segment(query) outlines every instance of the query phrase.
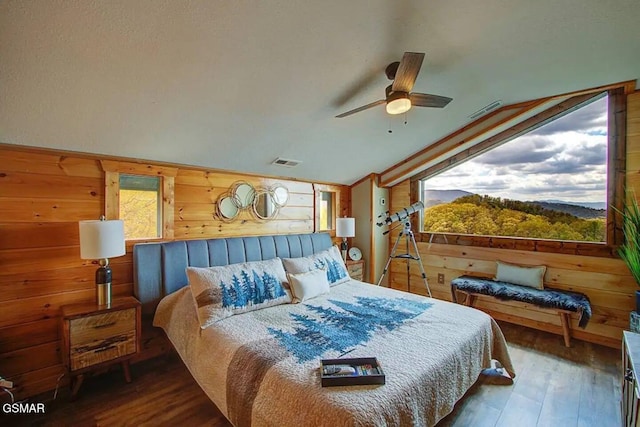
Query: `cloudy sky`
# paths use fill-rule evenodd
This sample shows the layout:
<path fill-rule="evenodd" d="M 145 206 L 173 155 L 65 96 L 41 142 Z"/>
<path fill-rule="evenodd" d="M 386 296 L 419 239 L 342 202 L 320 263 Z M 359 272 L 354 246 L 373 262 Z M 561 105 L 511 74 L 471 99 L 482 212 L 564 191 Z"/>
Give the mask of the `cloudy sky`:
<path fill-rule="evenodd" d="M 607 106 L 607 98 L 604 97 L 536 130 L 513 140 L 427 181 L 424 188 L 446 190 L 460 189 L 478 194 L 520 200 L 559 200 L 571 202 L 606 202 Z"/>

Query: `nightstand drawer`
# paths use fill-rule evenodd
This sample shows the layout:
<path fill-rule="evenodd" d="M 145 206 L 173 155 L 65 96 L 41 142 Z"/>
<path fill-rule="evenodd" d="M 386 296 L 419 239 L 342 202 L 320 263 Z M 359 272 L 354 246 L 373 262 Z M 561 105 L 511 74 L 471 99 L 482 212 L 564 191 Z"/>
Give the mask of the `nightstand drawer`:
<path fill-rule="evenodd" d="M 363 259 L 358 261 L 347 261 L 346 264 L 347 270 L 350 277 L 355 280 L 363 281 L 364 277 L 364 263 Z"/>
<path fill-rule="evenodd" d="M 363 268 L 362 264 L 357 264 L 349 267 L 349 273 L 351 276 L 355 276 L 362 277 L 363 273 Z"/>
<path fill-rule="evenodd" d="M 72 345 L 70 351 L 70 369 L 73 371 L 116 359 L 136 352 L 136 330 L 132 330 L 119 334 L 113 334 L 106 338 L 99 340 L 95 340 L 79 345 Z"/>
<path fill-rule="evenodd" d="M 69 331 L 71 348 L 114 337 L 131 332 L 135 332 L 136 326 L 136 307 L 127 309 L 110 312 L 106 312 L 70 320 Z"/>

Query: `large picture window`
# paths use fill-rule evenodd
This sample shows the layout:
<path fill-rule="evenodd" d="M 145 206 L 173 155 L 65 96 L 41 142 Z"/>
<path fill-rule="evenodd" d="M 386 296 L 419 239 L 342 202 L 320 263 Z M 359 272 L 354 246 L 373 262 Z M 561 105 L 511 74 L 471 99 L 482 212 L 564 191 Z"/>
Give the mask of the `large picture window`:
<path fill-rule="evenodd" d="M 451 168 L 442 173 L 419 182 L 419 196 L 425 205 L 421 221 L 422 232 L 540 239 L 600 243 L 606 243 L 607 237 L 608 115 L 608 97 L 605 93 L 584 105 L 579 106 L 515 138 Z"/>

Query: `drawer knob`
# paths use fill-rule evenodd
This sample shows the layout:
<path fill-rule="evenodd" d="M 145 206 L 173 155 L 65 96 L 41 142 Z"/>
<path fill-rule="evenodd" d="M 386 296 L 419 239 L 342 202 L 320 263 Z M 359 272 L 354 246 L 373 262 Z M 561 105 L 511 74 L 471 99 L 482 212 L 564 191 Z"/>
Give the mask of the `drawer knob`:
<path fill-rule="evenodd" d="M 624 380 L 630 382 L 632 382 L 634 379 L 634 374 L 632 370 L 633 369 L 627 369 L 624 376 Z"/>

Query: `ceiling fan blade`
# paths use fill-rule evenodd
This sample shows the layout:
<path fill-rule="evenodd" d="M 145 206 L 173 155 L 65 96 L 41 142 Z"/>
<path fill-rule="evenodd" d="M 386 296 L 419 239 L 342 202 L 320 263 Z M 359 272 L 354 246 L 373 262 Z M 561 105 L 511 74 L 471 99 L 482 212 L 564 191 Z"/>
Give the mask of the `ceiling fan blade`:
<path fill-rule="evenodd" d="M 374 102 L 357 108 L 335 116 L 337 118 L 342 118 L 374 107 L 378 105 L 385 104 L 387 100 L 379 100 Z"/>
<path fill-rule="evenodd" d="M 452 99 L 452 98 L 441 96 L 428 94 L 418 93 L 412 93 L 409 95 L 412 106 L 429 107 L 442 108 L 446 106 Z"/>
<path fill-rule="evenodd" d="M 335 107 L 343 107 L 352 99 L 374 84 L 380 78 L 380 72 L 379 68 L 371 68 L 364 73 L 347 87 L 345 91 L 333 100 L 332 105 Z"/>
<path fill-rule="evenodd" d="M 421 67 L 425 54 L 423 53 L 405 52 L 399 66 L 391 89 L 395 92 L 410 92 L 414 85 L 416 79 Z"/>

